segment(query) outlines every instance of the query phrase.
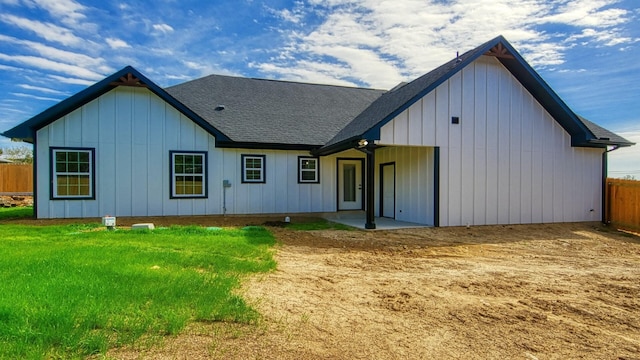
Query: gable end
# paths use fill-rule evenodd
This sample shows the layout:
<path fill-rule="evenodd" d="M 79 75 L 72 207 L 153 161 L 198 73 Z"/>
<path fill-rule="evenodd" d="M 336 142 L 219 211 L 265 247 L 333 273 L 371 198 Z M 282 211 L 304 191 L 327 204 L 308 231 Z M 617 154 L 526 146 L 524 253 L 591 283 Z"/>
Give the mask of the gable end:
<path fill-rule="evenodd" d="M 228 137 L 199 116 L 131 66 L 127 66 L 121 70 L 109 76 L 95 84 L 64 100 L 28 120 L 1 134 L 6 137 L 23 141 L 33 144 L 35 132 L 44 127 L 106 93 L 119 86 L 127 86 L 144 87 L 146 88 L 186 116 L 215 137 L 222 141 L 229 141 Z"/>

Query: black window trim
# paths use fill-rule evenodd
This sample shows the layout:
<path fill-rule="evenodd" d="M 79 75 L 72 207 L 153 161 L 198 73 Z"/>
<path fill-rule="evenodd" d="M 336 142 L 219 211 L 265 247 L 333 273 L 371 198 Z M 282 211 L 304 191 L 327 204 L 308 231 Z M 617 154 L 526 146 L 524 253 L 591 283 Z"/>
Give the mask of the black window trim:
<path fill-rule="evenodd" d="M 95 148 L 79 147 L 49 147 L 50 157 L 49 165 L 50 169 L 50 195 L 50 200 L 96 200 L 96 178 L 95 155 Z M 56 184 L 55 177 L 56 172 L 55 167 L 55 158 L 54 153 L 57 151 L 66 151 L 71 152 L 76 151 L 78 152 L 85 151 L 90 153 L 90 159 L 91 163 L 90 168 L 90 192 L 91 192 L 89 196 L 55 196 L 55 188 Z"/>
<path fill-rule="evenodd" d="M 170 180 L 169 195 L 170 199 L 201 199 L 208 198 L 208 151 L 191 151 L 173 150 L 169 150 L 169 174 Z M 191 194 L 187 195 L 175 195 L 174 182 L 175 177 L 174 172 L 174 154 L 196 154 L 203 155 L 204 166 L 203 167 L 203 187 L 204 191 L 202 195 L 195 195 Z"/>
<path fill-rule="evenodd" d="M 262 184 L 266 183 L 266 155 L 246 154 L 241 154 L 241 183 L 252 184 Z M 245 170 L 245 158 L 262 158 L 262 180 L 247 180 Z"/>
<path fill-rule="evenodd" d="M 320 183 L 320 161 L 318 157 L 306 156 L 298 156 L 298 183 L 301 184 L 316 184 Z M 312 181 L 307 180 L 303 180 L 302 177 L 303 170 L 301 166 L 302 159 L 303 160 L 315 160 L 316 164 L 315 175 L 316 173 L 316 179 Z"/>

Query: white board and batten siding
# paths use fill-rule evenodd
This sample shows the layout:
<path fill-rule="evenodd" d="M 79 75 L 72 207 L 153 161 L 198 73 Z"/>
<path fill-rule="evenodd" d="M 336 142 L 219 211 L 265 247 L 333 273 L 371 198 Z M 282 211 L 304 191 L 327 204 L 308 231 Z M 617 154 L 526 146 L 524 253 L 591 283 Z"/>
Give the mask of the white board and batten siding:
<path fill-rule="evenodd" d="M 440 147 L 439 224 L 443 226 L 498 224 L 518 224 L 552 222 L 597 221 L 601 216 L 601 149 L 571 147 L 571 137 L 495 58 L 482 56 L 446 81 L 382 127 L 379 145 Z M 454 116 L 461 118 L 459 124 L 451 124 Z"/>
<path fill-rule="evenodd" d="M 395 164 L 395 201 L 394 218 L 397 220 L 434 226 L 434 147 L 384 147 L 376 151 L 375 157 L 376 165 L 375 193 L 375 203 L 380 205 L 380 176 L 381 164 Z M 376 216 L 380 216 L 380 207 L 376 206 L 375 211 Z"/>
<path fill-rule="evenodd" d="M 297 178 L 298 156 L 308 156 L 308 152 L 243 149 L 216 149 L 214 137 L 147 89 L 127 87 L 118 87 L 39 130 L 37 134 L 38 148 L 37 218 L 64 218 L 97 217 L 107 215 L 124 216 L 214 215 L 223 213 L 223 195 L 226 195 L 226 214 L 331 212 L 336 210 L 336 190 L 335 157 L 320 158 L 320 184 L 299 184 Z M 95 174 L 96 200 L 50 200 L 49 176 L 50 172 L 50 147 L 79 147 L 95 149 Z M 206 151 L 208 155 L 208 197 L 201 199 L 170 199 L 170 184 L 169 153 L 173 151 Z M 242 154 L 266 155 L 266 182 L 262 184 L 241 184 L 241 158 Z M 229 180 L 232 186 L 224 191 L 223 180 Z"/>

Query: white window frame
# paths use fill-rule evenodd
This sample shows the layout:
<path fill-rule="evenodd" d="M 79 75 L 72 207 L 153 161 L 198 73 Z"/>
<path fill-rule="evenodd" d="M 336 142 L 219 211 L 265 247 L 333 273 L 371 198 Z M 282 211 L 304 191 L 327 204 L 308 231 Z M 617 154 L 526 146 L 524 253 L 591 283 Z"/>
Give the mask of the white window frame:
<path fill-rule="evenodd" d="M 170 171 L 171 191 L 170 198 L 206 198 L 208 193 L 207 192 L 207 151 L 170 151 Z M 190 177 L 193 176 L 202 176 L 202 186 L 201 193 L 189 194 L 179 194 L 177 190 L 177 177 Z M 176 172 L 176 156 L 201 156 L 202 160 L 201 168 L 202 172 L 198 173 L 190 172 L 180 172 Z"/>
<path fill-rule="evenodd" d="M 298 159 L 298 183 L 320 183 L 319 174 L 319 159 L 315 157 L 301 156 Z M 314 161 L 315 165 L 314 169 L 305 169 L 303 165 L 304 161 Z M 303 175 L 304 173 L 308 174 L 309 173 L 313 173 L 314 177 L 312 180 L 304 179 Z"/>
<path fill-rule="evenodd" d="M 70 147 L 66 148 L 60 147 L 51 147 L 50 174 L 51 181 L 50 198 L 53 200 L 76 200 L 95 199 L 95 148 L 76 148 Z M 88 194 L 79 194 L 75 195 L 65 194 L 59 194 L 59 181 L 58 177 L 64 177 L 66 176 L 71 177 L 75 176 L 80 177 L 88 177 Z M 69 171 L 70 164 L 69 157 L 70 152 L 78 154 L 84 153 L 88 155 L 88 160 L 87 167 L 82 170 L 78 167 L 82 164 L 77 159 L 75 164 L 78 168 L 75 170 Z M 65 167 L 64 171 L 58 170 L 58 166 L 57 158 L 60 153 L 66 153 Z"/>
<path fill-rule="evenodd" d="M 241 155 L 242 163 L 242 183 L 266 183 L 266 155 L 248 155 L 244 154 Z M 247 160 L 260 160 L 260 167 L 247 167 Z M 259 178 L 249 178 L 247 175 L 248 171 L 259 172 Z"/>

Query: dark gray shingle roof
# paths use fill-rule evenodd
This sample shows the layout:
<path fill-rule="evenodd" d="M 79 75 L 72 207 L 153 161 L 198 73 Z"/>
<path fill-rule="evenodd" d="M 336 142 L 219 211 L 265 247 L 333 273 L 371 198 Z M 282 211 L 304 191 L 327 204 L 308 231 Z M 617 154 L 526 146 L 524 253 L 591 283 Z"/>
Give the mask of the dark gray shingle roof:
<path fill-rule="evenodd" d="M 586 125 L 589 130 L 593 133 L 596 139 L 592 140 L 592 143 L 608 145 L 629 146 L 636 144 L 604 128 L 598 125 L 579 115 L 578 117 L 582 123 Z"/>
<path fill-rule="evenodd" d="M 170 94 L 227 136 L 234 142 L 249 143 L 321 146 L 328 141 L 385 91 L 378 90 L 248 78 L 216 75 L 215 74 L 164 89 Z M 224 110 L 215 110 L 218 105 L 224 105 Z"/>

